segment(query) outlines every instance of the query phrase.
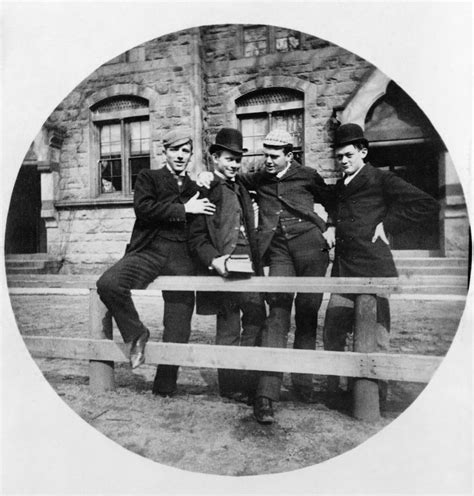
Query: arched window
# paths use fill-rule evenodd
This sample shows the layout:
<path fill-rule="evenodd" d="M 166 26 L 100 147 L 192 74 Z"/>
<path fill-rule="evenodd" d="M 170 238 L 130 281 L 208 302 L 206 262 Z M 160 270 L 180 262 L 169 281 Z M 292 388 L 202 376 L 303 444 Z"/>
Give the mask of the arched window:
<path fill-rule="evenodd" d="M 244 147 L 250 151 L 244 156 L 243 167 L 245 171 L 257 170 L 262 162 L 262 143 L 264 138 L 269 131 L 275 129 L 285 129 L 294 137 L 295 157 L 299 162 L 304 163 L 304 144 L 303 140 L 304 134 L 304 98 L 302 92 L 286 88 L 268 88 L 258 90 L 242 96 L 236 100 L 236 112 L 244 141 Z"/>
<path fill-rule="evenodd" d="M 138 173 L 145 168 L 150 168 L 150 145 L 149 112 L 148 100 L 137 96 L 121 95 L 108 98 L 97 103 L 91 109 L 91 117 L 94 127 L 97 155 L 97 190 L 99 195 L 122 196 L 132 194 Z"/>

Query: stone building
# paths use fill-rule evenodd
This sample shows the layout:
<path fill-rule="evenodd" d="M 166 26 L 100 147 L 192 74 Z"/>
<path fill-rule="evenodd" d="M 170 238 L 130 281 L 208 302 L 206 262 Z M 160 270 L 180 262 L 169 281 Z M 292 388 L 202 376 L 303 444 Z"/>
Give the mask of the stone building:
<path fill-rule="evenodd" d="M 440 216 L 429 225 L 393 238 L 392 244 L 397 256 L 468 258 L 469 223 L 461 186 L 448 152 L 431 123 L 411 98 L 385 74 L 357 55 L 317 37 L 278 27 L 263 25 L 214 25 L 193 28 L 158 38 L 136 47 L 105 63 L 76 87 L 49 116 L 26 155 L 16 182 L 7 221 L 6 244 L 7 260 L 21 259 L 21 254 L 28 254 L 28 259 L 42 261 L 44 270 L 66 273 L 99 272 L 122 256 L 134 221 L 132 204 L 134 181 L 141 168 L 160 168 L 163 163 L 161 138 L 171 127 L 191 130 L 195 145 L 191 175 L 207 167 L 207 149 L 219 128 L 229 126 L 241 128 L 248 151 L 243 166 L 249 171 L 260 165 L 261 140 L 270 129 L 282 126 L 295 137 L 297 158 L 305 165 L 316 168 L 329 183 L 338 177 L 330 144 L 337 123 L 356 122 L 362 125 L 371 144 L 369 159 L 374 165 L 392 170 L 437 198 L 442 206 Z"/>

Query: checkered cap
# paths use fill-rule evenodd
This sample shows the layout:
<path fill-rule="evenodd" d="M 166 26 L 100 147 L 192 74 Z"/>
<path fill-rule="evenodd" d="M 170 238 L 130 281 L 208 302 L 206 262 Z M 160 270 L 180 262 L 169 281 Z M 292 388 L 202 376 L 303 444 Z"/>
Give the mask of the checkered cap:
<path fill-rule="evenodd" d="M 282 147 L 289 145 L 293 145 L 293 138 L 290 133 L 284 130 L 280 129 L 275 129 L 270 132 L 265 138 L 263 142 L 263 145 Z"/>
<path fill-rule="evenodd" d="M 168 132 L 164 135 L 162 140 L 164 148 L 167 148 L 171 146 L 179 146 L 186 143 L 190 142 L 192 145 L 192 140 L 189 131 L 173 130 Z"/>

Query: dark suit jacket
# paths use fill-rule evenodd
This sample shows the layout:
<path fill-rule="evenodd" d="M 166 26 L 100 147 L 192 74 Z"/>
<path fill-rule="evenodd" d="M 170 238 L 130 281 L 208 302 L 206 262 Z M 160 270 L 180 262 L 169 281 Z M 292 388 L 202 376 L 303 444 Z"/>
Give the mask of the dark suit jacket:
<path fill-rule="evenodd" d="M 396 277 L 397 273 L 390 248 L 380 239 L 372 243 L 375 227 L 382 221 L 386 233 L 396 234 L 418 223 L 422 223 L 436 213 L 439 207 L 435 199 L 391 172 L 381 170 L 367 164 L 346 187 L 341 179 L 336 186 L 338 203 L 334 219 L 336 226 L 336 242 L 335 259 L 332 272 L 332 276 L 349 277 Z"/>
<path fill-rule="evenodd" d="M 258 242 L 260 259 L 263 257 L 269 246 L 278 225 L 282 205 L 290 212 L 304 220 L 308 221 L 319 228 L 322 233 L 326 230 L 326 222 L 314 212 L 314 203 L 319 203 L 323 205 L 331 217 L 334 206 L 334 195 L 333 188 L 325 184 L 323 179 L 316 170 L 301 165 L 293 161 L 285 175 L 280 179 L 273 175 L 269 174 L 264 170 L 251 174 L 244 174 L 241 179 L 247 189 L 256 191 L 259 208 Z"/>
<path fill-rule="evenodd" d="M 215 178 L 211 184 L 209 190 L 203 189 L 201 196 L 207 196 L 211 202 L 216 205 L 216 212 L 213 216 L 201 215 L 196 215 L 191 218 L 189 229 L 189 245 L 192 256 L 196 258 L 199 273 L 205 275 L 213 274 L 208 268 L 214 258 L 224 255 L 219 249 L 219 231 L 221 227 L 220 215 L 222 208 L 223 197 L 222 193 L 224 186 L 219 178 Z M 239 200 L 242 209 L 243 221 L 249 241 L 254 271 L 258 275 L 264 275 L 259 259 L 253 207 L 249 193 L 243 186 L 239 177 L 235 180 L 240 186 Z M 213 314 L 217 312 L 221 303 L 221 299 L 226 294 L 221 292 L 197 292 L 196 311 L 200 314 Z"/>
<path fill-rule="evenodd" d="M 130 242 L 127 246 L 126 253 L 136 252 L 145 248 L 158 236 L 166 239 L 178 241 L 186 241 L 188 236 L 187 220 L 184 205 L 198 190 L 197 185 L 188 176 L 184 176 L 183 186 L 180 193 L 177 181 L 166 166 L 158 170 L 142 170 L 139 174 L 135 183 L 134 208 L 136 219 L 133 229 Z"/>

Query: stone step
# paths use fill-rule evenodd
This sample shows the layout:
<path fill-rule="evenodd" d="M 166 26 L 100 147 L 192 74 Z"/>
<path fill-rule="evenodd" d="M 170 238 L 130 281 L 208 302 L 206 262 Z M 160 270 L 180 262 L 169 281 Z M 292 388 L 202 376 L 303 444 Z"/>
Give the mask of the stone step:
<path fill-rule="evenodd" d="M 394 257 L 395 263 L 397 267 L 432 267 L 436 268 L 447 267 L 458 267 L 467 268 L 468 264 L 468 258 L 431 257 L 424 257 L 420 258 L 412 257 Z"/>
<path fill-rule="evenodd" d="M 424 266 L 399 266 L 397 263 L 396 266 L 399 274 L 412 275 L 410 274 L 417 275 L 417 274 L 430 276 L 443 275 L 468 275 L 468 270 L 467 266 L 452 267 L 440 266 L 436 267 Z"/>
<path fill-rule="evenodd" d="M 50 256 L 44 253 L 36 253 L 34 254 L 13 254 L 15 255 L 8 254 L 5 258 L 6 272 L 9 274 L 57 274 L 61 267 L 61 261 L 59 258 Z"/>

